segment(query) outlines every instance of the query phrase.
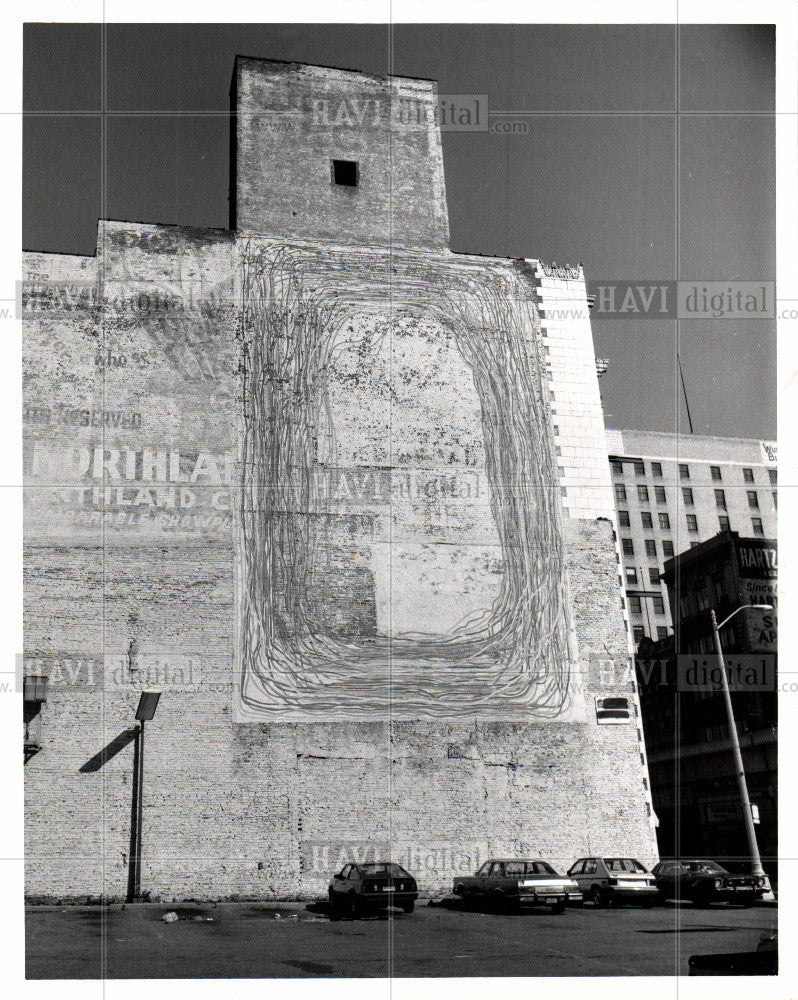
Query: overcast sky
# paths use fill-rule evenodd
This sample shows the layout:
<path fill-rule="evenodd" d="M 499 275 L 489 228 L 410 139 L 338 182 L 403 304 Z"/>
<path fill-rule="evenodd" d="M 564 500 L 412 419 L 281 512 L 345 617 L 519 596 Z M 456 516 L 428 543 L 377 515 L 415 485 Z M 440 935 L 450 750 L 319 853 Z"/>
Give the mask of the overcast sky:
<path fill-rule="evenodd" d="M 451 246 L 458 251 L 584 264 L 589 281 L 716 280 L 775 280 L 774 32 L 766 26 L 670 26 L 316 25 L 106 25 L 104 45 L 100 25 L 28 25 L 25 29 L 23 231 L 24 249 L 92 254 L 98 217 L 224 228 L 228 222 L 229 88 L 235 54 L 437 79 L 443 94 L 487 94 L 490 111 L 516 112 L 528 134 L 443 133 Z M 679 324 L 679 344 L 696 433 L 775 438 L 775 321 L 701 321 Z M 593 319 L 596 353 L 611 363 L 601 382 L 608 426 L 687 431 L 675 370 L 676 324 L 668 322 Z"/>

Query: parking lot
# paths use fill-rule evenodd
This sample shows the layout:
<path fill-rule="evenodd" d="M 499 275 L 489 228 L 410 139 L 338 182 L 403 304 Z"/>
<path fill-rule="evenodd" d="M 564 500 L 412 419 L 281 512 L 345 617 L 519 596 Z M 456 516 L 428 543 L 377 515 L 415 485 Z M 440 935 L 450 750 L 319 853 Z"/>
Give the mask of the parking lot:
<path fill-rule="evenodd" d="M 687 974 L 690 955 L 754 951 L 761 936 L 775 929 L 777 911 L 773 906 L 699 908 L 672 904 L 647 910 L 632 907 L 604 910 L 571 907 L 563 914 L 532 910 L 517 913 L 464 911 L 453 901 L 434 906 L 421 899 L 413 915 L 393 913 L 330 922 L 324 904 L 235 903 L 182 906 L 164 904 L 114 905 L 106 907 L 29 907 L 26 914 L 26 966 L 28 978 L 215 978 L 530 976 L 616 976 Z M 174 911 L 179 919 L 164 923 L 163 916 Z"/>

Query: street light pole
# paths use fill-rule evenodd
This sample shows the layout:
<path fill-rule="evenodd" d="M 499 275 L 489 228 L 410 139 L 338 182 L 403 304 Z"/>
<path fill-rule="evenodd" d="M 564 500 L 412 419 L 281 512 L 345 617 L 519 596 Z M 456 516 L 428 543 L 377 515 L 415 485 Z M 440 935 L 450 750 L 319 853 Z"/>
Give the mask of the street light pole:
<path fill-rule="evenodd" d="M 764 610 L 772 610 L 771 605 L 746 605 L 736 609 L 719 625 L 716 618 L 715 611 L 711 609 L 711 620 L 716 651 L 719 661 L 721 680 L 729 730 L 743 811 L 750 856 L 752 860 L 752 875 L 759 877 L 765 877 L 759 852 L 738 735 L 735 722 L 720 636 L 720 631 L 735 615 L 749 607 Z"/>
<path fill-rule="evenodd" d="M 131 852 L 128 883 L 128 903 L 141 899 L 141 871 L 142 849 L 143 811 L 144 745 L 145 722 L 153 719 L 161 693 L 154 691 L 142 691 L 136 713 L 137 726 L 134 759 L 132 826 L 131 835 Z"/>

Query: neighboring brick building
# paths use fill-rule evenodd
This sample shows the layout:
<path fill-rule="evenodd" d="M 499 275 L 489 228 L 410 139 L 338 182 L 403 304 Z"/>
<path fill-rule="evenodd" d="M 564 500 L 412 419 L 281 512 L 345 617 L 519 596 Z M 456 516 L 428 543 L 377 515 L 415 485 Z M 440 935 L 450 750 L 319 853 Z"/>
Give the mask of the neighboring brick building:
<path fill-rule="evenodd" d="M 739 607 L 750 604 L 777 605 L 777 546 L 775 540 L 740 536 L 732 531 L 721 533 L 666 562 L 663 578 L 678 616 L 674 635 L 659 642 L 642 641 L 636 661 L 655 808 L 659 820 L 658 841 L 663 856 L 709 856 L 736 870 L 747 870 L 748 852 L 722 691 L 710 672 L 717 666 L 710 614 L 712 608 L 720 624 Z M 719 632 L 729 671 L 731 694 L 751 802 L 758 810 L 757 840 L 767 874 L 777 876 L 778 813 L 777 696 L 775 681 L 777 644 L 776 613 L 759 610 L 741 611 Z"/>
<path fill-rule="evenodd" d="M 606 433 L 621 548 L 623 581 L 626 590 L 628 611 L 636 642 L 644 636 L 657 641 L 672 631 L 674 619 L 665 583 L 659 579 L 665 561 L 727 529 L 745 536 L 776 537 L 777 517 L 777 477 L 775 442 L 695 435 L 608 429 Z"/>
<path fill-rule="evenodd" d="M 95 258 L 28 252 L 25 259 L 25 673 L 48 677 L 47 700 L 29 720 L 26 777 L 27 892 L 31 898 L 123 896 L 129 859 L 133 713 L 141 689 L 164 692 L 148 733 L 144 769 L 142 890 L 157 899 L 304 896 L 321 893 L 342 852 L 373 849 L 406 861 L 425 890 L 440 890 L 487 853 L 542 854 L 563 869 L 579 855 L 613 849 L 654 862 L 656 845 L 612 522 L 614 514 L 589 320 L 555 322 L 539 316 L 548 306 L 587 301 L 582 271 L 450 252 L 438 128 L 398 129 L 390 117 L 397 101 L 435 107 L 434 83 L 239 58 L 235 77 L 236 125 L 232 227 L 225 232 L 102 220 Z"/>

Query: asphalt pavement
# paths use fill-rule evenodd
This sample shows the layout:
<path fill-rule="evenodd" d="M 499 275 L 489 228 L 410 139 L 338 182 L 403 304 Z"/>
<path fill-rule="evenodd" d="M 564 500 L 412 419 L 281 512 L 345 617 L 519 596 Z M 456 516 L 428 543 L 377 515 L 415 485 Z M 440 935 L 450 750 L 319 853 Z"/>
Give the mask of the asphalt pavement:
<path fill-rule="evenodd" d="M 432 905 L 421 899 L 412 915 L 393 912 L 340 921 L 328 920 L 325 904 L 228 903 L 197 905 L 142 904 L 99 906 L 31 906 L 26 911 L 26 971 L 28 979 L 171 978 L 311 978 L 523 976 L 598 976 L 687 975 L 690 955 L 754 951 L 761 937 L 775 930 L 776 907 L 741 908 L 724 905 L 700 909 L 688 904 L 641 909 L 632 907 L 597 910 L 588 905 L 558 914 L 536 909 L 517 913 L 464 911 L 454 902 Z M 178 918 L 166 923 L 162 917 L 172 911 Z"/>

